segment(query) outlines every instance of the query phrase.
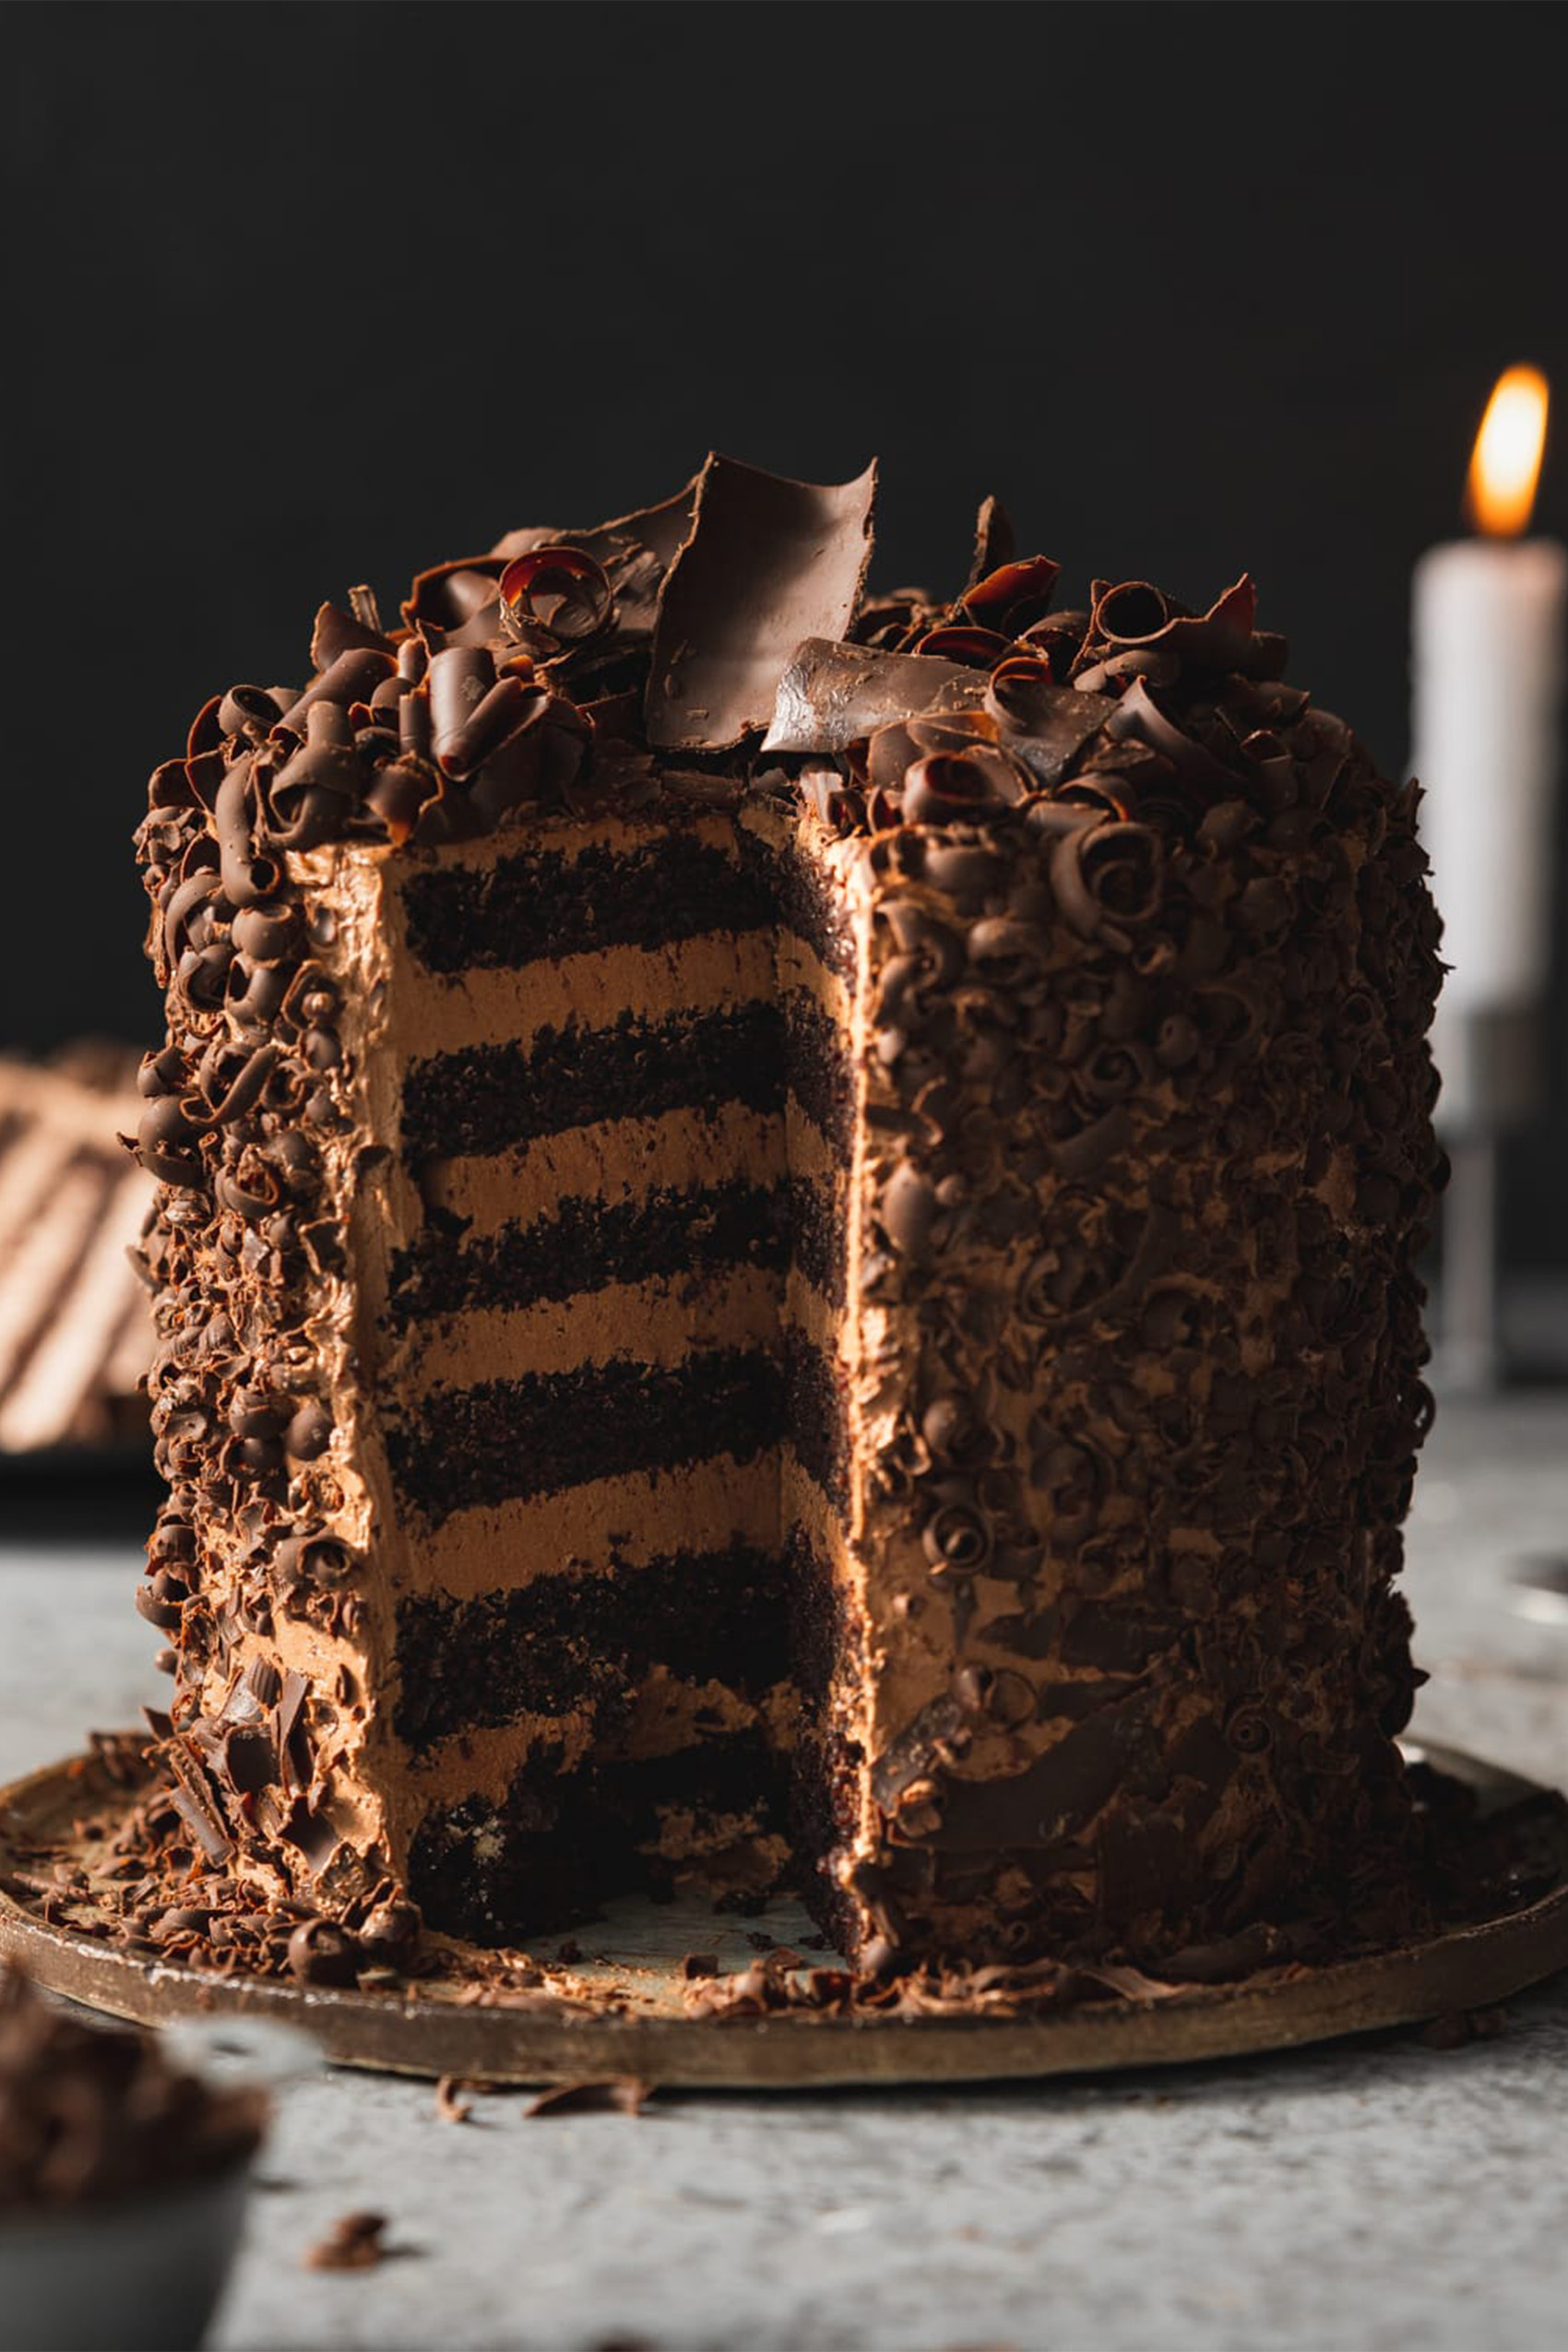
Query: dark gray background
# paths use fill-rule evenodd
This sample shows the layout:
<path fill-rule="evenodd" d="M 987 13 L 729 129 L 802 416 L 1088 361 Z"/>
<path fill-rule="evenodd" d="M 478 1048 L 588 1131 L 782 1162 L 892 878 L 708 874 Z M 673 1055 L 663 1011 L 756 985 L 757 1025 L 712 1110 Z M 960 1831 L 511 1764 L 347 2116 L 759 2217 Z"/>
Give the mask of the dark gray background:
<path fill-rule="evenodd" d="M 1406 757 L 1408 577 L 1421 547 L 1454 531 L 1469 437 L 1496 371 L 1527 356 L 1568 386 L 1563 137 L 1568 16 L 1551 6 L 10 6 L 4 18 L 5 319 L 6 913 L 0 927 L 0 1040 L 42 1047 L 85 1028 L 146 1038 L 156 1022 L 128 843 L 147 775 L 214 689 L 300 677 L 315 602 L 365 577 L 392 603 L 411 570 L 525 521 L 588 522 L 676 487 L 709 446 L 822 479 L 884 458 L 880 575 L 956 583 L 977 494 L 994 487 L 1078 590 L 1092 573 L 1151 576 L 1194 601 L 1252 567 L 1267 623 L 1291 635 L 1296 677 L 1348 715 L 1388 766 Z M 1568 1167 L 1568 989 L 1559 972 L 1554 1119 L 1509 1156 L 1508 1240 L 1517 1262 L 1568 1264 L 1559 1171 Z M 1550 457 L 1538 525 L 1568 536 L 1568 460 Z"/>

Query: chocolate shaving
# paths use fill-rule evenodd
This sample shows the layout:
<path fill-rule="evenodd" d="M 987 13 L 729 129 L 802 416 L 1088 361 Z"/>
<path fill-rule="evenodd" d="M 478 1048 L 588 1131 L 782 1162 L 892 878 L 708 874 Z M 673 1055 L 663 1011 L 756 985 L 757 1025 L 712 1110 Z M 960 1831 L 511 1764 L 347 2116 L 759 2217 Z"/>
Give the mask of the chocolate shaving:
<path fill-rule="evenodd" d="M 608 2078 L 588 2079 L 555 2085 L 538 2095 L 523 2110 L 525 2119 L 576 2113 L 616 2112 L 634 2117 L 641 2113 L 655 2086 L 647 2081 L 631 2075 Z"/>
<path fill-rule="evenodd" d="M 980 708 L 987 694 L 986 679 L 972 667 L 920 654 L 898 654 L 814 637 L 800 645 L 779 681 L 771 724 L 760 748 L 765 753 L 837 753 L 870 736 L 881 726 L 921 714 L 948 715 Z"/>
<path fill-rule="evenodd" d="M 841 485 L 823 486 L 790 481 L 714 454 L 700 477 L 692 531 L 663 582 L 646 705 L 648 739 L 655 746 L 712 751 L 731 747 L 769 722 L 780 680 L 796 648 L 808 638 L 841 638 L 853 620 L 870 559 L 876 474 L 874 462 L 861 477 Z"/>

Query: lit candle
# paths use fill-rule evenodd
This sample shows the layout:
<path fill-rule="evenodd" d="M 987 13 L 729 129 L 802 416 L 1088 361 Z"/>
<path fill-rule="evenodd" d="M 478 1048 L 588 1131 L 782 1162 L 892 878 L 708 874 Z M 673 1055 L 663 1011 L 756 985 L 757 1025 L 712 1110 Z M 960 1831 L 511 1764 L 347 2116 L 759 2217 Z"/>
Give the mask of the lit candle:
<path fill-rule="evenodd" d="M 1552 804 L 1558 774 L 1568 552 L 1555 540 L 1526 538 L 1544 443 L 1548 391 L 1539 373 L 1521 366 L 1502 376 L 1486 410 L 1472 459 L 1467 502 L 1479 536 L 1433 548 L 1418 563 L 1414 586 L 1414 771 L 1425 790 L 1422 818 L 1451 973 L 1445 984 L 1438 1043 L 1441 1063 L 1443 1030 L 1464 1016 L 1524 1010 L 1543 992 L 1550 949 Z"/>
<path fill-rule="evenodd" d="M 1505 1368 L 1497 1280 L 1497 1149 L 1499 1134 L 1534 1110 L 1538 1085 L 1535 1016 L 1546 984 L 1551 932 L 1550 880 L 1568 580 L 1568 552 L 1552 540 L 1526 538 L 1544 445 L 1549 388 L 1537 370 L 1511 368 L 1496 385 L 1476 440 L 1466 500 L 1479 536 L 1434 548 L 1419 562 L 1414 580 L 1414 771 L 1425 790 L 1421 819 L 1449 968 L 1432 1043 L 1443 1085 L 1436 1118 L 1449 1138 L 1453 1174 L 1443 1206 L 1443 1264 L 1439 1366 L 1446 1383 L 1478 1389 L 1494 1385 Z"/>

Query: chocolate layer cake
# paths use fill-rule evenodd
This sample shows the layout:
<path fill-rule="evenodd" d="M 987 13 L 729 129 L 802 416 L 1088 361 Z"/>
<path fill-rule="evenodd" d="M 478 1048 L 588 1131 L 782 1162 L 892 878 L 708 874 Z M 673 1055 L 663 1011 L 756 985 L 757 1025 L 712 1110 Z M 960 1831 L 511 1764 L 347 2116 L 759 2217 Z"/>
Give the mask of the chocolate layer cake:
<path fill-rule="evenodd" d="M 1096 584 L 1087 611 L 1052 612 L 1053 564 L 1016 557 L 991 502 L 958 599 L 866 598 L 873 478 L 819 490 L 714 458 L 674 500 L 589 531 L 530 530 L 418 577 L 395 627 L 364 590 L 318 614 L 303 690 L 236 685 L 198 714 L 184 755 L 157 771 L 140 841 L 169 1042 L 145 1064 L 138 1152 L 160 1186 L 145 1248 L 159 1302 L 153 1414 L 169 1491 L 140 1598 L 178 1663 L 164 1752 L 181 1813 L 206 1862 L 348 1919 L 409 1893 L 433 1923 L 483 1941 L 527 1938 L 629 1888 L 695 1880 L 740 1900 L 792 1874 L 824 1926 L 858 1960 L 1172 1954 L 1289 1918 L 1333 1925 L 1403 1852 L 1410 1810 L 1395 1742 L 1412 1696 L 1398 1531 L 1429 1408 L 1416 1270 L 1436 1172 L 1426 1040 L 1440 967 L 1411 790 L 1386 783 L 1348 730 L 1289 686 L 1245 580 L 1194 614 L 1142 583 Z"/>

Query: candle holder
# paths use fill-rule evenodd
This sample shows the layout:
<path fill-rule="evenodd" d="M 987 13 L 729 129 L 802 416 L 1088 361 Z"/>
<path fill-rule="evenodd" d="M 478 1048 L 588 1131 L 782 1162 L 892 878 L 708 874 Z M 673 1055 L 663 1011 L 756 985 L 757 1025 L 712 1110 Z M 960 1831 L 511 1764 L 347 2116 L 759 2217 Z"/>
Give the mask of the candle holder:
<path fill-rule="evenodd" d="M 1485 1394 L 1500 1386 L 1508 1368 L 1501 1295 L 1498 1225 L 1498 1176 L 1503 1139 L 1532 1119 L 1541 1107 L 1543 1067 L 1542 1023 L 1538 1006 L 1443 1010 L 1441 1004 L 1431 1039 L 1442 1083 L 1435 1123 L 1448 1148 L 1452 1170 L 1442 1208 L 1443 1263 L 1433 1372 L 1439 1384 L 1451 1391 Z"/>

